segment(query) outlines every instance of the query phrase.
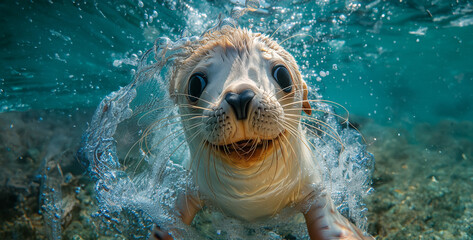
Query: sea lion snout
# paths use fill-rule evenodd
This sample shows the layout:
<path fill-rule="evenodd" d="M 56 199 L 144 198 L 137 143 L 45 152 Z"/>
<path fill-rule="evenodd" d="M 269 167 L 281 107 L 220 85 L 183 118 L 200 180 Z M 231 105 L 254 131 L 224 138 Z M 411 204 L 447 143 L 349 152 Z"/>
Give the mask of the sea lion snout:
<path fill-rule="evenodd" d="M 226 93 L 225 97 L 225 101 L 231 106 L 237 117 L 237 120 L 244 120 L 247 118 L 248 114 L 248 108 L 250 101 L 254 98 L 255 94 L 253 90 L 251 89 L 246 89 L 239 93 L 230 92 Z"/>

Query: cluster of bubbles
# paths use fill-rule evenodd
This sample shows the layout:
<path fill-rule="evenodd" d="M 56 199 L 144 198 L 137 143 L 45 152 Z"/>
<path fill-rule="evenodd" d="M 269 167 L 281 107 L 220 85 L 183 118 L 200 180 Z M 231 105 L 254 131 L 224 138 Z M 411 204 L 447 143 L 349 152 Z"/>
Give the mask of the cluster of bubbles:
<path fill-rule="evenodd" d="M 318 93 L 322 80 L 338 69 L 337 65 L 333 65 L 330 70 L 314 70 L 326 62 L 327 51 L 337 48 L 343 48 L 343 43 L 335 38 L 344 31 L 340 25 L 347 21 L 351 13 L 360 8 L 354 0 L 336 7 L 325 1 L 310 2 L 293 0 L 293 6 L 278 4 L 274 1 L 237 0 L 223 3 L 204 1 L 192 6 L 184 1 L 162 1 L 161 5 L 147 1 L 138 1 L 137 8 L 128 9 L 124 4 L 115 8 L 133 16 L 139 15 L 139 26 L 145 39 L 153 47 L 150 51 L 130 50 L 123 54 L 111 53 L 111 66 L 117 69 L 130 67 L 135 80 L 122 88 L 109 94 L 99 105 L 84 137 L 84 145 L 80 152 L 83 160 L 95 182 L 95 191 L 99 209 L 93 216 L 103 222 L 103 231 L 114 231 L 131 238 L 143 238 L 155 224 L 172 231 L 179 237 L 196 239 L 195 229 L 184 225 L 177 217 L 174 204 L 178 193 L 195 190 L 189 172 L 178 163 L 190 157 L 183 136 L 178 134 L 182 128 L 172 116 L 177 115 L 177 111 L 163 87 L 167 85 L 164 73 L 172 62 L 163 61 L 196 40 L 198 35 L 210 28 L 221 9 L 229 9 L 229 14 L 247 24 L 248 28 L 272 36 L 298 58 L 306 81 L 312 81 L 311 96 L 315 100 L 322 96 Z M 318 117 L 338 134 L 342 144 L 331 135 L 313 136 L 309 139 L 319 149 L 317 159 L 323 159 L 324 179 L 330 186 L 331 195 L 340 212 L 358 224 L 362 229 L 366 229 L 366 208 L 361 200 L 370 190 L 370 179 L 374 159 L 366 150 L 358 131 L 340 125 L 332 106 L 321 103 L 316 107 L 329 114 Z M 250 235 L 254 238 L 279 239 L 288 234 L 301 238 L 307 237 L 304 223 L 299 219 L 292 219 L 292 212 L 283 212 L 268 222 L 250 225 L 205 209 L 201 219 L 209 212 L 212 225 L 203 230 L 204 223 L 195 227 L 213 238 L 246 238 Z M 51 187 L 45 194 L 45 214 L 55 230 L 52 238 L 58 238 L 57 199 L 61 197 Z M 148 127 L 157 119 L 174 119 L 163 121 L 158 131 L 149 131 Z M 177 22 L 163 20 L 171 13 L 162 11 L 163 7 L 178 15 Z M 149 147 L 133 145 L 149 135 Z M 337 12 L 337 7 L 349 10 Z M 332 43 L 316 47 L 318 43 Z M 163 143 L 159 142 L 164 138 L 169 139 Z M 185 26 L 184 31 L 178 27 Z M 208 219 L 200 221 L 205 223 Z"/>
<path fill-rule="evenodd" d="M 84 137 L 84 146 L 81 150 L 82 157 L 88 166 L 89 172 L 96 181 L 95 188 L 100 210 L 94 216 L 103 220 L 105 230 L 113 229 L 121 234 L 134 233 L 151 228 L 154 223 L 173 232 L 176 237 L 196 237 L 195 229 L 184 225 L 177 217 L 175 205 L 177 194 L 189 191 L 195 191 L 190 174 L 179 163 L 189 156 L 184 137 L 178 134 L 182 128 L 172 116 L 177 114 L 177 109 L 172 105 L 166 92 L 162 90 L 167 84 L 162 70 L 168 69 L 174 57 L 180 56 L 180 50 L 195 42 L 199 37 L 183 37 L 174 42 L 168 38 L 163 37 L 156 40 L 153 48 L 142 54 L 134 80 L 128 85 L 108 95 L 100 104 Z M 371 172 L 374 163 L 371 155 L 367 152 L 358 132 L 349 128 L 342 128 L 337 119 L 333 108 L 328 105 L 321 104 L 318 108 L 329 114 L 319 117 L 338 135 L 341 142 L 335 141 L 333 135 L 314 136 L 310 139 L 319 149 L 320 155 L 315 157 L 325 160 L 323 164 L 325 181 L 331 186 L 330 191 L 335 203 L 343 214 L 353 220 L 362 228 L 366 227 L 365 207 L 362 203 L 362 198 L 369 190 Z M 285 210 L 273 219 L 263 223 L 248 224 L 222 215 L 210 208 L 204 210 L 202 216 L 209 213 L 212 225 L 201 231 L 217 238 L 221 237 L 246 238 L 250 236 L 257 238 L 279 239 L 288 234 L 301 238 L 308 237 L 304 222 L 299 219 L 292 218 L 294 209 Z M 128 148 L 119 147 L 128 132 L 138 132 L 134 142 L 146 143 L 137 147 L 128 144 Z M 246 7 L 237 11 L 258 11 L 259 1 L 246 1 Z M 156 124 L 153 119 L 167 119 L 154 131 Z M 329 71 L 319 71 L 319 76 L 324 77 L 329 76 Z M 124 64 L 124 60 L 116 61 L 114 65 Z M 313 98 L 320 98 L 312 89 Z M 238 17 L 243 16 L 240 12 L 233 11 Z M 124 155 L 123 151 L 130 149 L 128 153 Z M 148 58 L 154 54 L 154 59 Z M 129 61 L 135 64 L 135 59 Z M 260 22 L 266 21 L 261 17 Z M 153 126 L 150 132 L 149 125 Z"/>

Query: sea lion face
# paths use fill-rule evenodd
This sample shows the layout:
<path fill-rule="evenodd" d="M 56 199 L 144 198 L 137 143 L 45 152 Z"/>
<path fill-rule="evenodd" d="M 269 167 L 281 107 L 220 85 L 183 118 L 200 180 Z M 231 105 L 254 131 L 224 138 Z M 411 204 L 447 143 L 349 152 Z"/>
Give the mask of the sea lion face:
<path fill-rule="evenodd" d="M 201 47 L 195 50 L 192 55 L 181 63 L 174 71 L 171 82 L 171 88 L 175 94 L 183 120 L 183 124 L 188 141 L 193 152 L 199 152 L 199 148 L 204 148 L 229 164 L 240 167 L 249 167 L 271 155 L 275 149 L 279 149 L 284 141 L 288 141 L 290 135 L 297 134 L 300 115 L 302 108 L 310 115 L 306 86 L 301 77 L 293 57 L 272 40 L 262 35 L 253 33 L 245 29 L 224 28 L 223 30 L 205 35 Z"/>

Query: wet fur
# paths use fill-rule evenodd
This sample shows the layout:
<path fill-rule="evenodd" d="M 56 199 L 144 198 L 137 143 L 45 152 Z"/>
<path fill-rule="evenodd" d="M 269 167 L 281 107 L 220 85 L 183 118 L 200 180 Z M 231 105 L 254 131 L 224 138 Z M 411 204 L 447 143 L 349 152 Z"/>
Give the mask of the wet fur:
<path fill-rule="evenodd" d="M 301 123 L 302 111 L 309 115 L 312 111 L 308 97 L 307 85 L 303 80 L 293 57 L 274 41 L 267 36 L 244 29 L 223 26 L 220 30 L 209 31 L 195 44 L 188 45 L 184 50 L 184 58 L 176 58 L 169 77 L 170 81 L 169 92 L 179 108 L 185 134 L 191 153 L 191 160 L 185 163 L 186 167 L 194 173 L 194 180 L 199 189 L 199 195 L 182 195 L 178 204 L 181 220 L 190 225 L 194 216 L 204 204 L 212 204 L 231 216 L 251 222 L 272 216 L 288 205 L 298 205 L 305 217 L 310 237 L 314 239 L 364 239 L 362 232 L 337 212 L 330 198 L 324 191 L 313 187 L 323 185 L 320 169 L 314 159 L 313 148 L 305 136 L 305 124 Z M 211 83 L 218 87 L 206 89 L 197 103 L 190 103 L 187 94 L 188 79 L 195 72 L 205 70 L 215 75 L 228 69 L 227 77 Z M 248 120 L 236 122 L 234 114 L 223 99 L 226 92 L 236 92 L 249 87 L 256 92 L 257 97 L 252 100 Z M 283 92 L 265 71 L 272 71 L 267 67 L 282 64 L 289 70 L 294 88 L 290 93 Z M 152 237 L 160 236 L 161 230 L 156 229 Z"/>

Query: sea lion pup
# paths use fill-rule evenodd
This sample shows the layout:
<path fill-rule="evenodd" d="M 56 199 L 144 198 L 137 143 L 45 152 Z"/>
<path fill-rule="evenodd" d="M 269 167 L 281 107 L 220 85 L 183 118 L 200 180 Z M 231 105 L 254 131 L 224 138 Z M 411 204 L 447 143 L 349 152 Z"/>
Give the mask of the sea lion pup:
<path fill-rule="evenodd" d="M 323 190 L 321 175 L 300 120 L 302 111 L 310 116 L 311 107 L 307 98 L 308 93 L 307 86 L 302 78 L 295 60 L 288 52 L 267 36 L 229 25 L 204 33 L 196 47 L 188 47 L 189 57 L 176 60 L 170 75 L 170 94 L 179 108 L 191 155 L 189 161 L 184 164 L 193 174 L 193 179 L 198 187 L 199 196 L 190 195 L 182 196 L 178 204 L 180 216 L 185 224 L 190 224 L 196 214 L 204 204 L 209 203 L 229 215 L 249 222 L 271 217 L 287 206 L 298 206 L 304 216 L 311 239 L 372 239 L 363 235 L 363 232 L 338 213 L 329 195 Z M 157 228 L 152 235 L 157 238 L 165 239 L 171 237 Z"/>

